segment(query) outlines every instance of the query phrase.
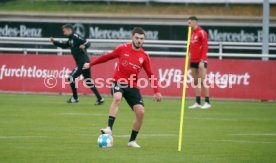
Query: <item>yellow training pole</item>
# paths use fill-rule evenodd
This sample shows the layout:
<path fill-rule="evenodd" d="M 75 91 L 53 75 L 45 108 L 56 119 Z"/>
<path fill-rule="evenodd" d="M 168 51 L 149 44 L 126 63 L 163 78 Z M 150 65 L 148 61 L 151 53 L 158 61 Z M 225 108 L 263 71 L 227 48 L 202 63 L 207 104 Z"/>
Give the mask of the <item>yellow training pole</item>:
<path fill-rule="evenodd" d="M 186 51 L 185 70 L 184 68 L 184 80 L 183 84 L 182 99 L 181 110 L 180 121 L 179 136 L 178 151 L 181 151 L 182 147 L 182 137 L 184 122 L 184 116 L 185 104 L 186 90 L 187 74 L 188 67 L 189 55 L 189 49 L 191 33 L 191 27 L 188 27 L 188 37 Z"/>

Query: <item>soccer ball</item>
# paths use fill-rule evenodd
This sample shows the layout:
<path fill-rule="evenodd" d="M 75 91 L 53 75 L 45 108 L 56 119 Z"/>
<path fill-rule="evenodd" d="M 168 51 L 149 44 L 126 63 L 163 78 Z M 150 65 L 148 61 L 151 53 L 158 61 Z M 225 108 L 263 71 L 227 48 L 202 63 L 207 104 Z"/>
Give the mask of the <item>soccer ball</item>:
<path fill-rule="evenodd" d="M 107 134 L 101 134 L 98 138 L 97 142 L 99 147 L 101 148 L 105 148 L 112 147 L 113 143 L 113 137 L 111 135 Z"/>

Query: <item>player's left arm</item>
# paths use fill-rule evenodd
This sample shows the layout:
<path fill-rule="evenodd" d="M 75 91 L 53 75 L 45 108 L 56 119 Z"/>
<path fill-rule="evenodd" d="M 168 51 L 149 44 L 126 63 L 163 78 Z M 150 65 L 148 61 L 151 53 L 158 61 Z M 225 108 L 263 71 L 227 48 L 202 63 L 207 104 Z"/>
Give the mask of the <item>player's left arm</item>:
<path fill-rule="evenodd" d="M 204 69 L 204 62 L 208 61 L 207 60 L 208 44 L 208 37 L 207 33 L 203 30 L 201 30 L 201 43 L 202 47 L 201 52 L 201 62 L 199 63 L 199 67 L 200 69 Z"/>
<path fill-rule="evenodd" d="M 162 96 L 159 90 L 158 85 L 158 79 L 156 78 L 155 77 L 152 70 L 150 60 L 148 56 L 147 56 L 143 64 L 143 67 L 150 81 L 151 86 L 153 89 L 155 94 L 154 95 L 154 99 L 158 102 L 160 102 L 162 100 Z"/>
<path fill-rule="evenodd" d="M 208 46 L 208 37 L 207 33 L 203 30 L 201 30 L 201 43 L 202 47 L 201 52 L 201 60 L 207 61 L 205 60 L 207 60 Z"/>
<path fill-rule="evenodd" d="M 86 49 L 90 47 L 91 45 L 88 41 L 84 40 L 86 41 L 80 45 L 80 49 Z"/>
<path fill-rule="evenodd" d="M 84 38 L 81 37 L 77 35 L 75 35 L 74 39 L 78 42 L 80 50 L 81 49 L 86 49 L 90 47 L 90 43 Z"/>

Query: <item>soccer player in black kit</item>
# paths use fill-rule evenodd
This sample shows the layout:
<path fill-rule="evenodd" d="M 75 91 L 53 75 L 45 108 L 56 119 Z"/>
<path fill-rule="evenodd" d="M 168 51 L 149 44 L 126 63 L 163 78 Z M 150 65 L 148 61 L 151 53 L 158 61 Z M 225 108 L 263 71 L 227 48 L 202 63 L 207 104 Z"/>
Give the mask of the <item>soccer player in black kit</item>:
<path fill-rule="evenodd" d="M 63 48 L 69 48 L 71 49 L 71 53 L 76 63 L 76 68 L 71 72 L 69 77 L 68 80 L 69 80 L 73 95 L 67 102 L 70 103 L 76 103 L 79 101 L 77 91 L 75 84 L 75 79 L 81 75 L 82 74 L 86 82 L 86 85 L 93 91 L 97 98 L 95 105 L 101 105 L 104 101 L 104 100 L 99 93 L 92 80 L 91 79 L 91 74 L 90 69 L 84 69 L 86 70 L 82 70 L 84 63 L 90 62 L 86 49 L 90 46 L 90 43 L 76 33 L 75 33 L 73 28 L 71 24 L 66 24 L 62 26 L 62 28 L 64 36 L 68 37 L 68 41 L 64 42 L 61 42 L 57 41 L 52 37 L 50 38 L 50 42 L 51 42 L 56 46 Z"/>

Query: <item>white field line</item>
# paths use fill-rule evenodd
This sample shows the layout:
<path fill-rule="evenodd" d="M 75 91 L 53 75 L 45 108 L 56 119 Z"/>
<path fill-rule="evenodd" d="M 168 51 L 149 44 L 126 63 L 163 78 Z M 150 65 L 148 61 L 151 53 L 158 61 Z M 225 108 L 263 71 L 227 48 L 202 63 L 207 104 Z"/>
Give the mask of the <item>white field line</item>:
<path fill-rule="evenodd" d="M 41 138 L 47 138 L 47 136 L 0 136 L 0 139 L 26 139 Z"/>
<path fill-rule="evenodd" d="M 237 134 L 231 134 L 229 135 L 236 136 L 276 136 L 276 133 L 241 133 Z"/>
<path fill-rule="evenodd" d="M 174 134 L 139 134 L 138 137 L 142 137 L 146 138 L 151 137 L 174 137 L 178 135 Z M 130 134 L 126 134 L 122 135 L 114 135 L 114 137 L 122 137 L 122 138 L 126 137 L 130 137 Z"/>
<path fill-rule="evenodd" d="M 138 135 L 139 139 L 140 137 L 142 138 L 157 137 L 175 137 L 178 135 L 174 134 L 140 134 Z M 118 138 L 126 138 L 130 137 L 130 134 L 125 134 L 117 135 L 119 134 L 114 134 L 113 137 Z M 82 134 L 78 136 L 81 136 L 90 137 L 95 136 L 99 136 L 100 134 L 100 133 L 97 135 L 93 134 L 89 135 L 91 134 Z"/>
<path fill-rule="evenodd" d="M 234 121 L 237 119 L 223 118 L 211 118 L 205 117 L 201 118 L 191 117 L 185 117 L 185 119 L 192 119 L 205 120 L 209 120 L 222 121 Z"/>
<path fill-rule="evenodd" d="M 84 113 L 77 113 L 69 112 L 67 113 L 60 113 L 60 115 L 76 116 L 107 116 L 107 114 L 100 114 L 92 113 L 94 114 Z"/>
<path fill-rule="evenodd" d="M 262 144 L 276 144 L 276 142 L 269 142 L 255 141 L 241 140 L 215 140 L 213 141 L 220 142 L 225 142 L 240 143 L 247 143 Z"/>

